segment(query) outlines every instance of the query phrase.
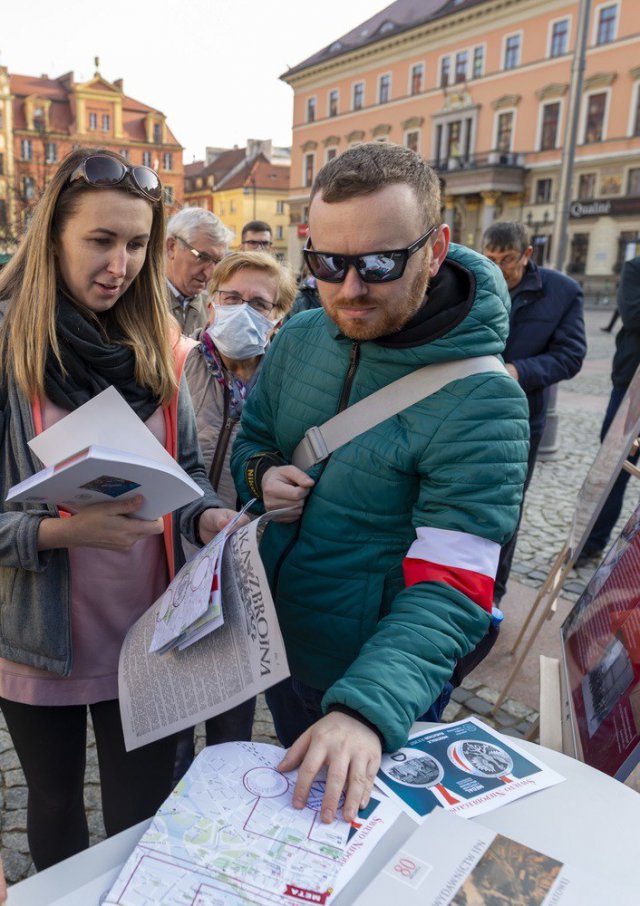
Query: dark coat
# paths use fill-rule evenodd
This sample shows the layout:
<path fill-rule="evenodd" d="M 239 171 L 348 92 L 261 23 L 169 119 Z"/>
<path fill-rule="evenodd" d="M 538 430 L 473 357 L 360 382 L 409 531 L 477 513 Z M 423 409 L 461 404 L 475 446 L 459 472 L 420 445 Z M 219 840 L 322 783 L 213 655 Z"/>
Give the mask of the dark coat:
<path fill-rule="evenodd" d="M 581 286 L 574 280 L 554 270 L 539 267 L 529 260 L 522 281 L 510 292 L 512 304 L 510 319 L 510 331 L 504 354 L 504 362 L 513 364 L 518 371 L 519 381 L 528 398 L 530 429 L 532 434 L 542 432 L 546 418 L 549 386 L 572 377 L 580 371 L 587 350 L 583 313 L 583 295 Z"/>
<path fill-rule="evenodd" d="M 613 361 L 612 380 L 614 387 L 624 390 L 628 387 L 637 367 L 640 363 L 640 256 L 624 263 L 617 295 L 617 304 L 623 325 L 616 337 L 616 351 Z"/>

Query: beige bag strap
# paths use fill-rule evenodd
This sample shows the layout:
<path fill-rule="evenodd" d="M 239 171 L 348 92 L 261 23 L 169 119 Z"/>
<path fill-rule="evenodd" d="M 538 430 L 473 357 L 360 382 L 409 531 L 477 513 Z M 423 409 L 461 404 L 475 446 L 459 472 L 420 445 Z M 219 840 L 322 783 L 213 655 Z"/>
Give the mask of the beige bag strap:
<path fill-rule="evenodd" d="M 472 375 L 491 372 L 504 374 L 508 373 L 503 363 L 495 356 L 481 356 L 422 367 L 389 384 L 347 408 L 321 425 L 309 428 L 301 441 L 294 450 L 292 460 L 293 464 L 304 471 L 322 461 L 341 446 L 380 423 L 439 390 L 451 382 Z"/>

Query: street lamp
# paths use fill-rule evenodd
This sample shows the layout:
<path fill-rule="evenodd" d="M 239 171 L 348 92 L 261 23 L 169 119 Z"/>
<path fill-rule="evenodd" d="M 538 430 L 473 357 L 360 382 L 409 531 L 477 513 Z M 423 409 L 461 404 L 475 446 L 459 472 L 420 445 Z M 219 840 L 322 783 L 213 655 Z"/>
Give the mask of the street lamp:
<path fill-rule="evenodd" d="M 252 208 L 253 208 L 252 220 L 256 220 L 256 180 L 255 175 L 251 175 L 247 180 L 251 185 L 253 200 Z M 245 195 L 249 195 L 249 187 L 245 184 L 243 191 Z"/>

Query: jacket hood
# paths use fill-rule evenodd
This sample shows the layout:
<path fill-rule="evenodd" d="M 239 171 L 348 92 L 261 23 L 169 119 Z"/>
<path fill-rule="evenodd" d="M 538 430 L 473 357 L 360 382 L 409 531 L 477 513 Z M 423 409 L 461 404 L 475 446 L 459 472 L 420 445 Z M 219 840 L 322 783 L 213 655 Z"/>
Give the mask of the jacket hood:
<path fill-rule="evenodd" d="M 415 358 L 416 362 L 426 363 L 484 355 L 500 355 L 504 350 L 509 330 L 510 299 L 507 287 L 499 268 L 483 256 L 463 246 L 451 243 L 447 257 L 428 289 L 424 304 L 408 323 L 397 333 L 366 342 L 363 346 L 377 346 L 392 353 L 387 358 L 394 358 L 393 351 L 399 351 L 403 357 Z M 328 330 L 334 338 L 347 340 L 334 322 L 325 315 Z"/>

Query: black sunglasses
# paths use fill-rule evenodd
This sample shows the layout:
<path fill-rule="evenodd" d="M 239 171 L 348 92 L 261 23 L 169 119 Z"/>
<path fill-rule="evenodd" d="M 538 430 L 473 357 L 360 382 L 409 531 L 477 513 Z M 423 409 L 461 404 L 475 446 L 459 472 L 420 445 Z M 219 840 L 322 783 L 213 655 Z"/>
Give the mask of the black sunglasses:
<path fill-rule="evenodd" d="M 408 260 L 413 254 L 423 247 L 438 228 L 433 226 L 411 245 L 404 249 L 377 251 L 356 255 L 347 255 L 336 253 L 315 251 L 310 247 L 312 239 L 308 240 L 303 252 L 305 260 L 312 275 L 322 281 L 330 283 L 340 283 L 344 281 L 349 267 L 354 266 L 363 283 L 372 284 L 391 282 L 402 277 Z"/>
<path fill-rule="evenodd" d="M 104 188 L 109 188 L 119 185 L 128 177 L 139 191 L 152 201 L 159 201 L 162 194 L 162 187 L 157 173 L 151 168 L 144 166 L 127 166 L 111 156 L 104 154 L 95 154 L 84 159 L 73 172 L 69 180 L 69 185 L 80 178 L 93 187 Z"/>

